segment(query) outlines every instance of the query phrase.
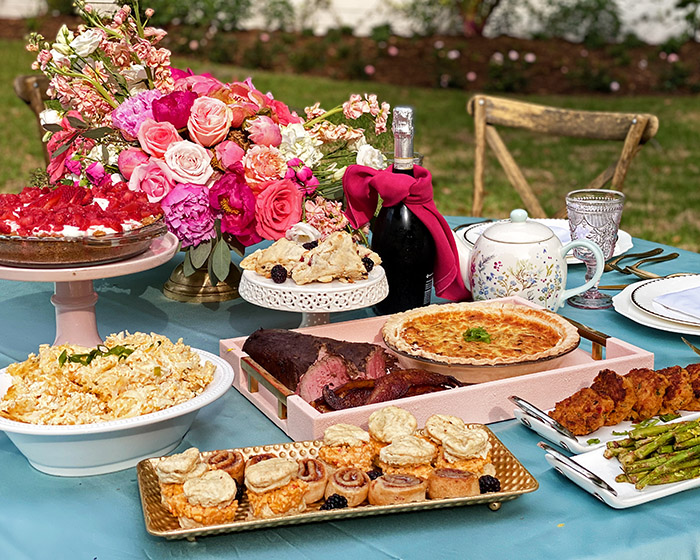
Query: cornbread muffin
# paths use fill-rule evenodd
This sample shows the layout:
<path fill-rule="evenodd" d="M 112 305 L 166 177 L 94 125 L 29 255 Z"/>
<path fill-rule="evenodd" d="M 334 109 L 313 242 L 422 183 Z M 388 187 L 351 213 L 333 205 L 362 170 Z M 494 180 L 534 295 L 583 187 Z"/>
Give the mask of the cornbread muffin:
<path fill-rule="evenodd" d="M 236 482 L 228 473 L 222 470 L 208 470 L 200 476 L 187 479 L 182 486 L 182 493 L 172 496 L 169 501 L 170 511 L 177 517 L 181 528 L 191 528 L 228 523 L 234 521 L 239 502 L 235 500 L 237 488 Z"/>
<path fill-rule="evenodd" d="M 374 448 L 370 441 L 370 436 L 368 432 L 354 425 L 343 423 L 330 426 L 324 431 L 323 446 L 319 449 L 318 456 L 329 468 L 331 472 L 341 467 L 356 467 L 364 471 L 372 470 L 374 459 Z"/>
<path fill-rule="evenodd" d="M 417 421 L 411 412 L 395 406 L 388 406 L 372 413 L 369 418 L 368 423 L 369 432 L 371 440 L 375 447 L 375 452 L 378 453 L 381 448 L 390 443 L 399 437 L 407 435 L 415 435 L 417 428 Z"/>
<path fill-rule="evenodd" d="M 161 458 L 155 465 L 155 470 L 161 489 L 161 495 L 163 503 L 168 506 L 170 498 L 183 492 L 182 486 L 188 479 L 198 477 L 205 473 L 208 469 L 207 465 L 203 462 L 199 450 L 193 447 L 181 453 Z"/>
<path fill-rule="evenodd" d="M 447 468 L 468 471 L 478 474 L 495 474 L 491 460 L 491 445 L 488 434 L 484 429 L 476 427 L 452 431 L 444 436 L 441 448 L 435 463 L 437 468 Z"/>
<path fill-rule="evenodd" d="M 377 464 L 382 470 L 384 474 L 409 474 L 426 479 L 433 471 L 432 461 L 436 458 L 437 447 L 426 439 L 412 435 L 399 437 L 380 450 Z"/>
<path fill-rule="evenodd" d="M 269 518 L 287 514 L 300 513 L 306 509 L 306 503 L 304 498 L 308 490 L 308 484 L 297 477 L 299 467 L 296 461 L 284 458 L 272 458 L 247 467 L 245 473 L 245 483 L 250 506 L 250 517 L 255 518 Z"/>

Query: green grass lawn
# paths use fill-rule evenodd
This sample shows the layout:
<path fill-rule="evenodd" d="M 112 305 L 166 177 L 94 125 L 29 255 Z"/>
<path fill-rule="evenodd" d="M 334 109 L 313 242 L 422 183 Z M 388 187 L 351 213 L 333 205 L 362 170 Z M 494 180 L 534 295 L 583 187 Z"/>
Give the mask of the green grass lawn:
<path fill-rule="evenodd" d="M 518 96 L 532 102 L 582 109 L 653 113 L 659 117 L 660 129 L 654 141 L 646 146 L 633 162 L 624 185 L 628 197 L 621 226 L 632 235 L 696 251 L 700 250 L 700 231 L 698 215 L 700 208 L 700 142 L 697 131 L 700 127 L 700 96 L 617 97 L 610 96 Z M 368 82 L 347 82 L 219 66 L 192 60 L 174 59 L 174 65 L 212 74 L 223 81 L 240 80 L 252 75 L 257 89 L 269 91 L 301 113 L 304 107 L 319 100 L 325 109 L 346 100 L 350 93 L 374 92 L 392 105 L 405 104 L 413 106 L 416 112 L 416 150 L 425 154 L 424 165 L 433 172 L 436 204 L 444 215 L 469 215 L 471 207 L 474 142 L 472 122 L 465 109 L 469 94 L 463 91 L 400 87 Z M 502 135 L 547 210 L 555 210 L 561 207 L 566 192 L 584 186 L 611 163 L 621 150 L 621 144 L 547 138 L 515 131 L 508 131 Z M 30 72 L 31 56 L 19 41 L 0 41 L 0 48 L 5 54 L 1 72 L 0 102 L 5 109 L 0 114 L 0 125 L 5 132 L 0 138 L 0 191 L 16 192 L 25 185 L 32 170 L 43 165 L 38 135 L 31 111 L 13 95 L 12 80 L 18 74 Z M 522 205 L 494 159 L 487 161 L 484 215 L 495 218 L 507 216 L 512 209 Z"/>

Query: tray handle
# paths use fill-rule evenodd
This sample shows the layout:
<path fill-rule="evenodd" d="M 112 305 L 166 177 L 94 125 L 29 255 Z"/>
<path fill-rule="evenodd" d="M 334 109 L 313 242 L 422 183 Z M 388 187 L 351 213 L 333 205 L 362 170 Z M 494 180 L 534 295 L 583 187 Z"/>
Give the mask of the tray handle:
<path fill-rule="evenodd" d="M 287 397 L 294 394 L 291 390 L 269 374 L 265 369 L 249 357 L 245 356 L 240 358 L 241 367 L 247 374 L 247 390 L 251 393 L 258 393 L 260 383 L 277 399 L 277 414 L 280 419 L 287 419 Z"/>
<path fill-rule="evenodd" d="M 603 333 L 567 317 L 564 317 L 567 321 L 577 328 L 580 336 L 592 342 L 591 355 L 594 360 L 603 360 L 603 351 L 610 336 Z"/>

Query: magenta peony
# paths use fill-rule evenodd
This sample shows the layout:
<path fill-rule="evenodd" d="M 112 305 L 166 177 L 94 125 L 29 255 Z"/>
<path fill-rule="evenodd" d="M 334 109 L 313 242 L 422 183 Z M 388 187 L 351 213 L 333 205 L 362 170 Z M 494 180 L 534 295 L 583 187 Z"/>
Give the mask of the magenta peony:
<path fill-rule="evenodd" d="M 195 92 L 189 91 L 173 91 L 173 92 L 158 99 L 153 101 L 152 106 L 153 119 L 160 122 L 170 122 L 177 130 L 185 130 L 192 105 L 198 96 Z"/>
<path fill-rule="evenodd" d="M 183 249 L 198 245 L 202 242 L 216 237 L 215 221 L 217 217 L 213 212 L 209 204 L 208 190 L 201 186 L 189 184 L 182 184 L 177 186 L 161 201 L 166 223 L 169 230 L 179 238 Z"/>
<path fill-rule="evenodd" d="M 256 233 L 255 206 L 255 196 L 246 183 L 242 171 L 242 167 L 240 163 L 235 166 L 235 171 L 223 175 L 211 188 L 209 192 L 210 205 L 221 213 L 221 231 L 235 236 L 245 246 L 255 244 L 263 239 Z"/>

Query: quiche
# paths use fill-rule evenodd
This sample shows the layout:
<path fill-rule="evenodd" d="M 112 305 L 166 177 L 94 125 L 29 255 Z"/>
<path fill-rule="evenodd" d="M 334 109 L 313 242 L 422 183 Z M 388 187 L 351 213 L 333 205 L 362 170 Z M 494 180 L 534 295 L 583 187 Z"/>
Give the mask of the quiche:
<path fill-rule="evenodd" d="M 492 366 L 518 364 L 543 360 L 560 356 L 576 348 L 580 339 L 577 329 L 562 317 L 548 310 L 491 300 L 469 303 L 436 304 L 389 316 L 381 332 L 387 346 L 396 352 L 415 358 L 442 364 L 474 366 Z"/>

